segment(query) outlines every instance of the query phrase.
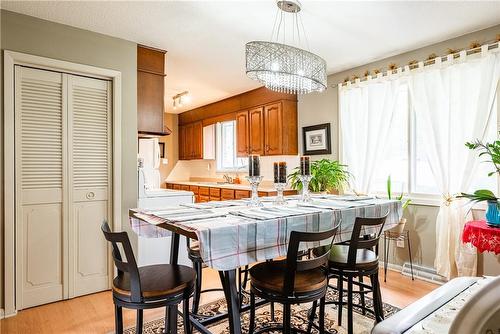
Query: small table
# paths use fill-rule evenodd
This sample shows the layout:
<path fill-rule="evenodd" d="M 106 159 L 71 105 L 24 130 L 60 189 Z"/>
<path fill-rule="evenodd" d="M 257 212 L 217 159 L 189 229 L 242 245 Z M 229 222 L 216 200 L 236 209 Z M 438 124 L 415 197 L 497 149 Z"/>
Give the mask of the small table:
<path fill-rule="evenodd" d="M 470 243 L 478 249 L 481 253 L 486 251 L 490 252 L 494 252 L 496 254 L 500 254 L 500 228 L 495 227 L 491 227 L 487 225 L 486 221 L 482 220 L 477 220 L 475 221 L 470 221 L 465 224 L 464 229 L 462 236 L 462 241 L 465 243 Z"/>

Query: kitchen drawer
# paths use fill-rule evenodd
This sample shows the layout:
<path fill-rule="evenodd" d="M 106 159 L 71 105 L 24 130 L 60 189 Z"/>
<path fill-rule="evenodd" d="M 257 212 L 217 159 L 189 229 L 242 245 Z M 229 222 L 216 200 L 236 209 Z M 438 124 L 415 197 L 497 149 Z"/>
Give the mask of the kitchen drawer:
<path fill-rule="evenodd" d="M 220 197 L 221 195 L 221 189 L 219 188 L 210 188 L 210 197 Z"/>
<path fill-rule="evenodd" d="M 244 190 L 235 190 L 235 199 L 248 198 L 250 197 L 250 191 Z"/>
<path fill-rule="evenodd" d="M 199 195 L 207 196 L 208 197 L 210 193 L 209 192 L 209 188 L 207 187 L 199 187 Z"/>
<path fill-rule="evenodd" d="M 260 197 L 275 196 L 276 194 L 276 192 L 269 192 L 259 191 L 258 194 L 259 198 Z"/>
<path fill-rule="evenodd" d="M 210 198 L 210 201 L 220 201 L 221 199 L 221 197 L 213 196 L 208 197 Z"/>
<path fill-rule="evenodd" d="M 236 192 L 232 189 L 221 189 L 221 198 L 224 200 L 230 200 L 234 199 L 235 193 Z"/>
<path fill-rule="evenodd" d="M 284 196 L 297 195 L 298 192 L 295 190 L 285 190 L 284 192 Z"/>
<path fill-rule="evenodd" d="M 188 191 L 190 190 L 190 186 L 188 185 L 181 185 L 181 190 Z"/>
<path fill-rule="evenodd" d="M 181 190 L 181 185 L 179 184 L 174 184 L 172 189 L 177 190 Z"/>
<path fill-rule="evenodd" d="M 209 196 L 199 195 L 199 202 L 208 202 L 210 200 Z"/>
<path fill-rule="evenodd" d="M 189 190 L 195 194 L 196 195 L 198 195 L 199 191 L 199 187 L 197 186 L 189 186 Z"/>
<path fill-rule="evenodd" d="M 173 189 L 173 184 L 171 183 L 166 183 L 166 188 L 169 189 Z"/>

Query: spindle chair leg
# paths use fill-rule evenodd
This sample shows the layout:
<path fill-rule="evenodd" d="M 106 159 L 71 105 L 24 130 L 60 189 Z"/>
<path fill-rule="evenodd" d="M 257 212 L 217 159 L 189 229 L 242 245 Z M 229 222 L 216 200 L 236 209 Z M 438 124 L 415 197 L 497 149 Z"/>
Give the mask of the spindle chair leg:
<path fill-rule="evenodd" d="M 312 330 L 313 322 L 314 322 L 317 305 L 317 301 L 314 301 L 312 305 L 312 308 L 310 309 L 310 313 L 308 317 L 308 322 L 307 333 L 310 334 Z"/>
<path fill-rule="evenodd" d="M 137 311 L 136 326 L 136 333 L 138 334 L 142 334 L 143 330 L 143 311 L 142 309 L 138 309 Z"/>
<path fill-rule="evenodd" d="M 201 295 L 202 281 L 202 262 L 200 261 L 193 261 L 193 267 L 195 270 L 197 274 L 195 285 L 195 288 L 193 294 L 193 301 L 191 311 L 193 314 L 197 314 L 198 312 Z"/>
<path fill-rule="evenodd" d="M 360 295 L 360 299 L 362 307 L 362 314 L 365 315 L 366 315 L 366 312 L 365 297 L 363 283 L 363 275 L 359 275 L 359 283 L 360 283 L 359 287 Z"/>
<path fill-rule="evenodd" d="M 343 291 L 344 293 L 343 286 L 343 279 L 342 272 L 340 271 L 337 279 L 338 301 L 338 325 L 341 326 L 342 322 L 342 318 L 343 300 Z"/>
<path fill-rule="evenodd" d="M 286 334 L 290 334 L 292 333 L 291 326 L 291 305 L 289 304 L 283 304 L 283 333 Z"/>
<path fill-rule="evenodd" d="M 123 316 L 122 307 L 115 304 L 115 330 L 116 334 L 123 334 Z"/>
<path fill-rule="evenodd" d="M 326 297 L 324 297 L 320 299 L 319 318 L 319 332 L 320 334 L 324 334 L 325 332 L 325 301 Z"/>
<path fill-rule="evenodd" d="M 352 299 L 353 295 L 353 278 L 352 276 L 348 276 L 348 294 L 347 301 L 348 321 L 348 326 L 347 324 L 348 330 L 348 334 L 353 334 L 353 303 Z"/>
<path fill-rule="evenodd" d="M 189 309 L 189 298 L 183 300 L 183 321 L 184 333 L 187 334 L 191 334 L 191 327 L 190 329 L 191 323 L 189 317 L 190 314 Z"/>
<path fill-rule="evenodd" d="M 250 313 L 249 328 L 248 332 L 249 334 L 253 334 L 253 333 L 255 329 L 255 297 L 254 293 L 251 292 L 250 295 Z"/>

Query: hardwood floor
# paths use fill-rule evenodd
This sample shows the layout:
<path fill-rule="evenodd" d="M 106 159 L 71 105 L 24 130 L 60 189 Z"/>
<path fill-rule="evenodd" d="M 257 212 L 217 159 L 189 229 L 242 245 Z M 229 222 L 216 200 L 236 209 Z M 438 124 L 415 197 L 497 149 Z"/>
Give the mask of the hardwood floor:
<path fill-rule="evenodd" d="M 111 292 L 107 291 L 68 300 L 49 304 L 20 311 L 17 316 L 5 319 L 0 321 L 0 333 L 5 334 L 38 333 L 110 333 L 114 331 L 114 311 Z M 434 284 L 418 280 L 413 281 L 409 278 L 393 271 L 388 271 L 387 283 L 381 282 L 383 301 L 402 308 L 438 287 Z M 218 273 L 209 269 L 204 269 L 204 287 L 219 287 Z M 163 316 L 164 309 L 156 309 L 144 311 L 144 320 L 148 321 Z M 135 311 L 124 310 L 124 327 L 135 325 Z M 201 305 L 222 296 L 221 292 L 202 295 Z M 380 276 L 383 281 L 383 273 Z"/>

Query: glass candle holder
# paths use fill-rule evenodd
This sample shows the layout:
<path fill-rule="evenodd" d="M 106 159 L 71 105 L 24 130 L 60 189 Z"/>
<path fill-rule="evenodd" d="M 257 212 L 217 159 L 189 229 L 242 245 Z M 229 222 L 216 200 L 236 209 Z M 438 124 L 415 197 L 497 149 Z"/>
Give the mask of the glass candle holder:
<path fill-rule="evenodd" d="M 302 185 L 302 190 L 301 197 L 300 201 L 306 203 L 311 201 L 311 196 L 309 190 L 309 184 L 311 179 L 311 175 L 300 175 L 299 177 L 301 181 Z"/>
<path fill-rule="evenodd" d="M 261 182 L 263 178 L 263 176 L 247 176 L 246 179 L 247 179 L 251 186 L 251 197 L 248 206 L 257 207 L 263 206 L 258 196 L 258 187 Z"/>
<path fill-rule="evenodd" d="M 275 205 L 285 205 L 286 203 L 283 193 L 286 186 L 286 183 L 274 183 L 274 186 L 277 192 L 277 195 L 273 203 Z"/>

